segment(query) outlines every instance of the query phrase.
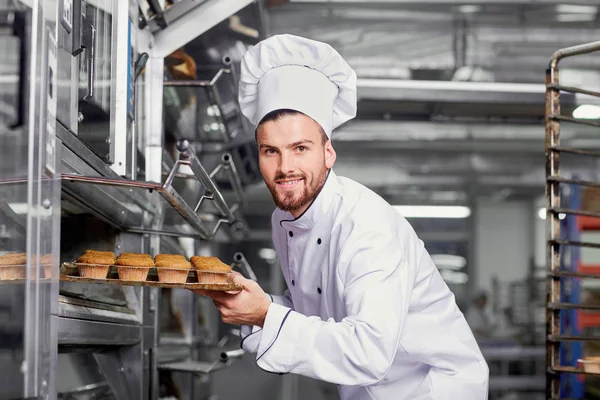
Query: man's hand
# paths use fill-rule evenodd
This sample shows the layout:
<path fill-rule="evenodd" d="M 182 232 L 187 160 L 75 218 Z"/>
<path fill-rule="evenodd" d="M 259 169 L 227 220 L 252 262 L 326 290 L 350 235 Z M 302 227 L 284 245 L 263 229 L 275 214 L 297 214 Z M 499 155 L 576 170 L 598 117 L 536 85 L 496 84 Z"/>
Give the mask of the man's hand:
<path fill-rule="evenodd" d="M 247 279 L 237 272 L 233 272 L 235 283 L 244 286 L 244 289 L 236 293 L 230 292 L 199 290 L 193 292 L 212 298 L 215 305 L 220 311 L 222 321 L 229 324 L 240 325 L 254 325 L 262 327 L 269 307 L 271 303 L 267 298 L 264 291 L 255 281 Z"/>

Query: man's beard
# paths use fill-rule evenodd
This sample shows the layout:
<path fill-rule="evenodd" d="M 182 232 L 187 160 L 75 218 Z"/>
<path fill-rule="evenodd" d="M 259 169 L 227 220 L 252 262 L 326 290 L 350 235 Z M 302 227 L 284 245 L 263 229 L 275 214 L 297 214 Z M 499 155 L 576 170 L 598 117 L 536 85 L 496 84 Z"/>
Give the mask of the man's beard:
<path fill-rule="evenodd" d="M 272 184 L 266 183 L 271 193 L 276 206 L 281 210 L 291 212 L 299 209 L 311 203 L 319 193 L 325 182 L 328 170 L 324 165 L 320 172 L 309 181 L 307 176 L 303 174 L 277 175 Z M 296 193 L 288 192 L 278 193 L 276 187 L 276 181 L 283 179 L 295 179 L 293 178 L 303 179 L 304 188 L 300 196 L 297 196 Z"/>

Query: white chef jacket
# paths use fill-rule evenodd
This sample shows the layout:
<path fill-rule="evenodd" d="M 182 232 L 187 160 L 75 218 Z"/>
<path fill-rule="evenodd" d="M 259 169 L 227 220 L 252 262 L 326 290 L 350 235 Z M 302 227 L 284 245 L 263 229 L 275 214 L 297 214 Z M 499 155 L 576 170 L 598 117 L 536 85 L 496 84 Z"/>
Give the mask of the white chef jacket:
<path fill-rule="evenodd" d="M 288 213 L 277 209 L 272 216 L 273 241 L 288 288 L 283 296 L 273 296 L 263 327 L 242 327 L 242 347 L 249 352 L 256 352 L 257 366 L 272 373 L 294 373 L 337 384 L 341 400 L 483 400 L 488 398 L 488 367 L 462 313 L 457 307 L 453 294 L 442 279 L 432 260 L 409 223 L 383 199 L 367 188 L 349 179 L 337 176 L 331 170 L 325 185 L 313 203 L 303 215 L 295 219 Z"/>

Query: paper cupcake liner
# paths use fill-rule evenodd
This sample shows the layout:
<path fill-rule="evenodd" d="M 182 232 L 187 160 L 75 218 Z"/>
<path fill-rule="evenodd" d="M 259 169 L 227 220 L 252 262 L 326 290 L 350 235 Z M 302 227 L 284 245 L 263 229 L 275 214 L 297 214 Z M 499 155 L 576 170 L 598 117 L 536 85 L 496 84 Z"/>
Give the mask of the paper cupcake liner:
<path fill-rule="evenodd" d="M 89 264 L 76 263 L 79 273 L 79 277 L 98 279 L 106 279 L 111 265 Z"/>
<path fill-rule="evenodd" d="M 188 275 L 190 270 L 188 269 L 159 268 L 161 267 L 155 269 L 157 269 L 158 278 L 159 282 L 168 283 L 174 283 L 181 284 L 186 283 Z"/>
<path fill-rule="evenodd" d="M 43 265 L 44 271 L 44 277 L 47 278 L 51 278 L 52 276 L 52 265 Z"/>
<path fill-rule="evenodd" d="M 199 284 L 231 284 L 233 281 L 231 273 L 217 272 L 196 270 L 197 279 Z"/>
<path fill-rule="evenodd" d="M 582 364 L 585 372 L 596 374 L 600 374 L 600 357 L 587 357 L 583 359 L 579 359 L 578 362 Z"/>
<path fill-rule="evenodd" d="M 124 266 L 117 266 L 118 275 L 120 280 L 129 281 L 146 281 L 149 271 L 151 267 L 146 267 Z"/>
<path fill-rule="evenodd" d="M 26 278 L 26 265 L 2 265 L 0 268 L 0 280 L 22 279 Z"/>

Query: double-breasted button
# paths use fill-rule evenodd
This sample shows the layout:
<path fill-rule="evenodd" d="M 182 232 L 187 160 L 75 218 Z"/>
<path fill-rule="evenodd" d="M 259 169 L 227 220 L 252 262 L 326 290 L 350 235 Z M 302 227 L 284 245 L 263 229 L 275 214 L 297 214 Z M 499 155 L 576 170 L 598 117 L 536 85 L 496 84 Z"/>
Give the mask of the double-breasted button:
<path fill-rule="evenodd" d="M 318 244 L 320 245 L 322 242 L 321 238 L 318 238 L 317 243 Z"/>
<path fill-rule="evenodd" d="M 318 293 L 321 294 L 322 292 L 321 288 L 317 288 Z"/>
<path fill-rule="evenodd" d="M 292 286 L 295 286 L 295 280 L 292 280 Z"/>
<path fill-rule="evenodd" d="M 293 237 L 293 232 L 291 231 L 289 231 L 289 236 L 292 237 Z"/>

